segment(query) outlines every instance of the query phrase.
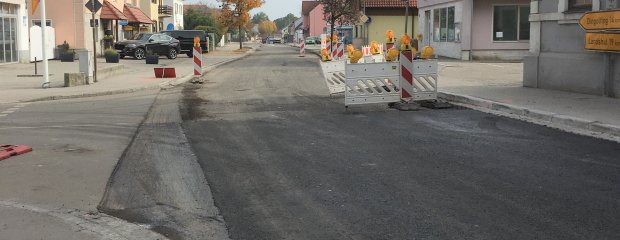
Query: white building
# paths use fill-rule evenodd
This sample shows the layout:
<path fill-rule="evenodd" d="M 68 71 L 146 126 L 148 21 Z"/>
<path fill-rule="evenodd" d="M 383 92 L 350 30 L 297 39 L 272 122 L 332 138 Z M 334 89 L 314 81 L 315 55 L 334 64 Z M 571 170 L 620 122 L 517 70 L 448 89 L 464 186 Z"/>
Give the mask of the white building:
<path fill-rule="evenodd" d="M 28 36 L 29 32 L 28 23 L 28 16 L 26 6 L 26 1 L 22 0 L 0 0 L 0 64 L 22 62 L 24 63 L 29 62 L 29 45 Z"/>
<path fill-rule="evenodd" d="M 172 13 L 170 16 L 163 19 L 163 30 L 184 30 L 183 13 L 184 13 L 183 8 L 183 0 L 164 0 L 163 5 L 159 8 L 165 7 L 163 8 L 169 7 L 172 9 Z"/>

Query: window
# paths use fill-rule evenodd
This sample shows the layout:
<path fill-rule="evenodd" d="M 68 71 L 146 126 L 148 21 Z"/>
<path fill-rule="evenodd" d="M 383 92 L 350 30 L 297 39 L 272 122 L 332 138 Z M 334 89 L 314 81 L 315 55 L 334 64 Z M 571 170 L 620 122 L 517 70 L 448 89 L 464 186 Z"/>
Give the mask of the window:
<path fill-rule="evenodd" d="M 568 9 L 569 12 L 580 12 L 591 11 L 592 9 L 592 0 L 569 0 Z"/>
<path fill-rule="evenodd" d="M 453 42 L 457 40 L 456 32 L 455 27 L 455 7 L 448 7 L 446 8 L 434 9 L 433 14 L 433 22 L 434 36 L 433 38 L 435 42 Z"/>
<path fill-rule="evenodd" d="M 620 9 L 620 0 L 603 0 L 601 3 L 601 9 L 605 10 Z"/>
<path fill-rule="evenodd" d="M 41 26 L 41 20 L 39 19 L 33 19 L 35 20 L 31 20 L 32 24 L 32 26 Z M 50 20 L 46 20 L 46 26 L 52 27 L 50 26 L 52 26 L 52 21 Z"/>
<path fill-rule="evenodd" d="M 529 28 L 530 30 L 529 17 L 530 10 L 529 6 L 505 5 L 494 6 L 493 29 L 493 41 L 508 41 L 529 40 Z"/>

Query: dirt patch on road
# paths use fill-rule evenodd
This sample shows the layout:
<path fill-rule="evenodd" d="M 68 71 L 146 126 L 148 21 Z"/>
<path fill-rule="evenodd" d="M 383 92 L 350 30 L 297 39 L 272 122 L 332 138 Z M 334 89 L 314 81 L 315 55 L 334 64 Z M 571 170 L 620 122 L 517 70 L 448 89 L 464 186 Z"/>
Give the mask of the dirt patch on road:
<path fill-rule="evenodd" d="M 193 84 L 189 83 L 184 86 L 184 88 L 182 92 L 183 96 L 182 105 L 181 103 L 180 109 L 181 117 L 183 121 L 191 121 L 199 119 L 206 116 L 206 113 L 202 110 L 201 106 L 207 103 L 207 100 L 203 99 L 198 96 L 197 91 L 202 88 L 203 85 L 197 84 Z"/>

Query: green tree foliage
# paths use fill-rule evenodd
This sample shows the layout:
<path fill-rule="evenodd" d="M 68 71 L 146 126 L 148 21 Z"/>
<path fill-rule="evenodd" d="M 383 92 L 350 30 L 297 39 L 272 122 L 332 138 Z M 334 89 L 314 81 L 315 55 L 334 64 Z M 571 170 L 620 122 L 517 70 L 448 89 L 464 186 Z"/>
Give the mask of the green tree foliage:
<path fill-rule="evenodd" d="M 279 30 L 283 29 L 298 19 L 296 16 L 291 13 L 290 12 L 287 16 L 274 20 L 274 22 Z"/>
<path fill-rule="evenodd" d="M 216 22 L 215 19 L 201 11 L 194 9 L 188 9 L 184 14 L 184 25 L 185 29 L 194 29 L 198 26 L 216 26 Z"/>
<path fill-rule="evenodd" d="M 255 14 L 252 18 L 251 22 L 254 24 L 258 24 L 264 21 L 270 20 L 267 14 L 263 12 L 258 12 L 260 13 Z"/>

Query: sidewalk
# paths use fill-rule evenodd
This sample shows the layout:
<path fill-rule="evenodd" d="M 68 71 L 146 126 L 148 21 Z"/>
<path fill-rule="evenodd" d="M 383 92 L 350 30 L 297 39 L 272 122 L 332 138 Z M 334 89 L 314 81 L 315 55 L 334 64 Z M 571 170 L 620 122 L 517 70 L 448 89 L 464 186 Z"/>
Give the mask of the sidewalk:
<path fill-rule="evenodd" d="M 535 88 L 527 88 L 522 86 L 523 70 L 523 63 L 493 63 L 471 62 L 452 60 L 439 60 L 439 97 L 444 100 L 462 105 L 482 111 L 519 119 L 579 134 L 620 142 L 620 99 L 591 95 Z M 308 53 L 318 54 L 318 47 L 312 46 L 306 48 Z"/>
<path fill-rule="evenodd" d="M 593 136 L 616 141 L 620 141 L 620 99 L 551 90 L 522 87 L 523 63 L 490 63 L 451 61 L 439 61 L 439 85 L 440 97 L 451 102 L 459 103 L 480 110 L 520 119 L 576 133 Z"/>
<path fill-rule="evenodd" d="M 98 82 L 90 85 L 64 88 L 64 72 L 79 72 L 78 62 L 68 63 L 52 60 L 49 65 L 50 73 L 51 89 L 41 89 L 42 77 L 17 77 L 17 75 L 34 74 L 34 64 L 13 64 L 0 66 L 0 77 L 2 84 L 0 88 L 0 103 L 6 103 L 36 101 L 82 97 L 106 95 L 131 92 L 148 89 L 156 89 L 171 84 L 177 84 L 191 79 L 193 68 L 193 59 L 180 54 L 176 60 L 170 60 L 162 56 L 158 65 L 146 65 L 143 60 L 136 60 L 129 57 L 122 59 L 119 64 L 107 64 L 104 59 L 98 59 L 98 70 L 106 73 L 98 78 Z M 203 70 L 208 71 L 220 65 L 243 57 L 252 52 L 252 50 L 246 53 L 236 51 L 239 45 L 230 44 L 204 55 Z M 176 68 L 177 79 L 154 77 L 153 68 L 161 66 L 172 67 Z M 42 64 L 38 65 L 38 74 L 42 74 Z"/>

